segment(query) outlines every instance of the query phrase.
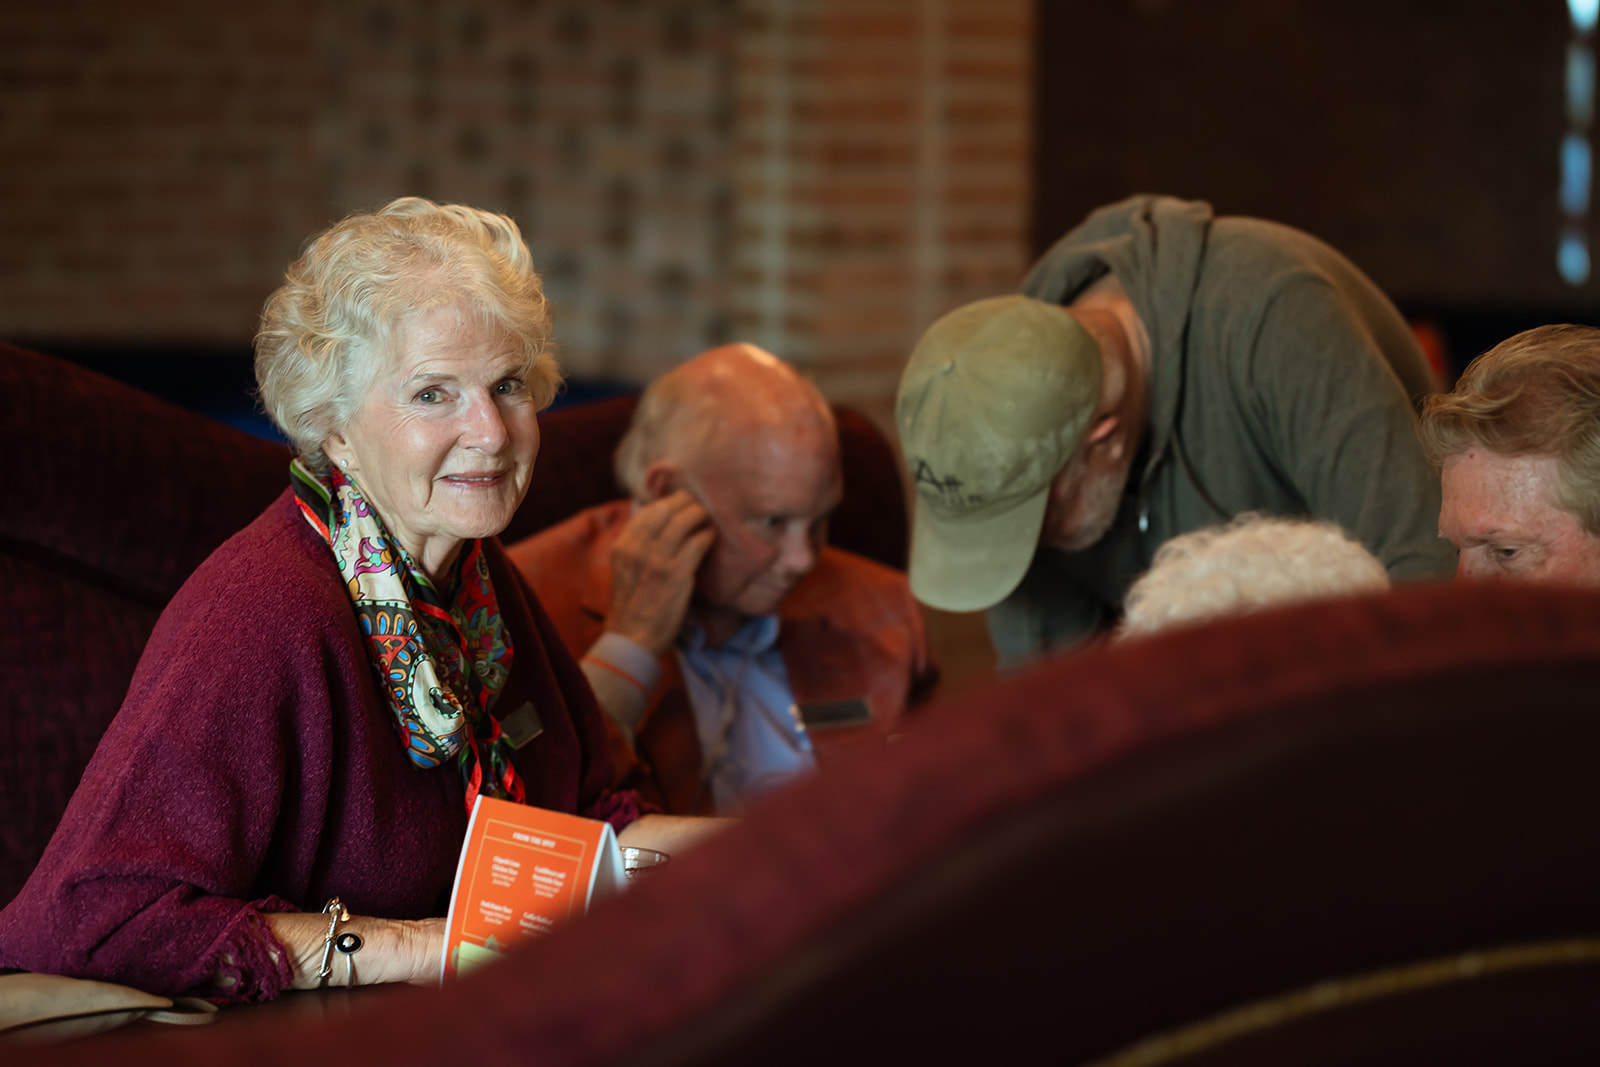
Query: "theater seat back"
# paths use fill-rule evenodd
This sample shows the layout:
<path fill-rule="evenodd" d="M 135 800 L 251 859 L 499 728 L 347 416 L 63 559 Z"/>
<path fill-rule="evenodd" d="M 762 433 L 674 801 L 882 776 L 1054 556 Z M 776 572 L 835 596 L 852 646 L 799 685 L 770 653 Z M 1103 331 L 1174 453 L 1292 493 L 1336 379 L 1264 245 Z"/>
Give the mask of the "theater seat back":
<path fill-rule="evenodd" d="M 439 992 L 376 1000 L 338 1021 L 244 1020 L 236 1029 L 95 1050 L 125 1063 L 201 1064 L 249 1054 L 252 1064 L 294 1064 L 308 1047 L 352 1048 L 395 1065 L 531 1060 L 546 1064 L 807 1064 L 821 1062 L 1003 1062 L 1232 1064 L 1593 1062 L 1600 1053 L 1600 928 L 1594 757 L 1600 734 L 1600 595 L 1533 588 L 1408 588 L 1380 598 L 1290 608 L 1064 658 L 931 710 L 897 745 L 824 772 L 757 805 L 737 827 L 582 919 Z M 414 1027 L 422 1018 L 474 1020 L 471 1027 Z"/>

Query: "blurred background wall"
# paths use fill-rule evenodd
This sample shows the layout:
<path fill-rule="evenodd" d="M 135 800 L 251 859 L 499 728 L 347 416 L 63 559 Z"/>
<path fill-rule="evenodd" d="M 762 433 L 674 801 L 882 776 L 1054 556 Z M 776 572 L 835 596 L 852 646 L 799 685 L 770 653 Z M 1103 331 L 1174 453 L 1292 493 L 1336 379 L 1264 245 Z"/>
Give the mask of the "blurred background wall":
<path fill-rule="evenodd" d="M 1575 136 L 1586 154 L 1595 76 L 1584 3 L 1410 0 L 1037 0 L 287 0 L 271 5 L 220 5 L 191 0 L 59 1 L 0 8 L 0 334 L 110 368 L 165 357 L 188 369 L 244 358 L 258 309 L 305 237 L 346 212 L 407 192 L 507 211 L 521 222 L 546 273 L 565 364 L 579 378 L 636 384 L 713 342 L 751 338 L 812 369 L 827 392 L 886 418 L 899 365 L 921 328 L 952 304 L 1012 288 L 1030 258 L 1092 207 L 1138 190 L 1209 198 L 1220 211 L 1266 215 L 1305 227 L 1349 253 L 1412 315 L 1439 325 L 1457 363 L 1523 324 L 1595 314 L 1596 281 L 1556 269 L 1562 232 L 1588 240 L 1589 173 L 1569 174 Z"/>
<path fill-rule="evenodd" d="M 514 215 L 546 272 L 564 364 L 581 378 L 641 382 L 712 343 L 751 338 L 812 369 L 827 392 L 885 416 L 904 353 L 926 323 L 952 304 L 1011 288 L 1028 259 L 1033 9 L 1025 0 L 543 0 L 338 0 L 226 6 L 192 0 L 62 1 L 0 10 L 0 334 L 116 370 L 120 359 L 180 358 L 192 378 L 196 360 L 242 360 L 261 304 L 304 239 L 340 215 L 405 193 L 466 202 Z"/>
<path fill-rule="evenodd" d="M 1600 290 L 1588 265 L 1594 95 L 1594 3 L 1407 0 L 1124 0 L 1102 3 L 1038 3 L 1037 198 L 1031 224 L 1033 249 L 1040 250 L 1095 205 L 1145 189 L 1211 200 L 1219 211 L 1275 218 L 1313 232 L 1347 253 L 1413 318 L 1429 321 L 1445 330 L 1457 365 L 1515 331 L 1548 321 L 1588 321 L 1600 307 Z M 1565 233 L 1568 278 L 1557 268 Z"/>

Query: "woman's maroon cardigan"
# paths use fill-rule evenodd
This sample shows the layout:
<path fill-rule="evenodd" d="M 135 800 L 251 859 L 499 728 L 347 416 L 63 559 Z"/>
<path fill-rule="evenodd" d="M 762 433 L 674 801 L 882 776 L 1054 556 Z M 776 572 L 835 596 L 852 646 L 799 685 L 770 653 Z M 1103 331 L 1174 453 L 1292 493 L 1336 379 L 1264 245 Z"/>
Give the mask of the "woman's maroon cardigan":
<path fill-rule="evenodd" d="M 356 618 L 330 552 L 286 493 L 203 563 L 165 610 L 142 656 L 124 704 L 98 747 L 44 856 L 19 896 L 0 913 L 0 966 L 115 981 L 162 994 L 197 993 L 235 1000 L 272 998 L 289 983 L 288 962 L 258 915 L 265 910 L 318 910 L 335 894 L 356 914 L 406 919 L 444 914 L 467 818 L 461 775 L 454 763 L 427 771 L 410 764 L 377 686 Z M 604 726 L 590 689 L 524 582 L 494 541 L 485 550 L 515 652 L 512 673 L 493 710 L 502 715 L 532 701 L 544 730 L 515 757 L 531 804 L 624 823 L 637 815 L 632 796 L 613 794 Z M 83 633 L 83 657 L 92 661 L 96 636 Z"/>

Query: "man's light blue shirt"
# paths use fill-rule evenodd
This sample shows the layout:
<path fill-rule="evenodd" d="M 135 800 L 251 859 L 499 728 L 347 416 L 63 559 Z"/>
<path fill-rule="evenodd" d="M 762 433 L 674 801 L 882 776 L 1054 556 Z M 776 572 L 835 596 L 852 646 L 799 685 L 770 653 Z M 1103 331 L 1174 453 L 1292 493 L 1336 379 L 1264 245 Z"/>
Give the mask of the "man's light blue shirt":
<path fill-rule="evenodd" d="M 775 614 L 750 618 L 725 644 L 707 648 L 703 626 L 692 624 L 677 643 L 676 650 L 696 724 L 707 782 L 717 814 L 735 814 L 751 799 L 813 769 L 816 763 L 811 741 L 799 718 L 785 664 L 777 647 L 779 620 Z"/>

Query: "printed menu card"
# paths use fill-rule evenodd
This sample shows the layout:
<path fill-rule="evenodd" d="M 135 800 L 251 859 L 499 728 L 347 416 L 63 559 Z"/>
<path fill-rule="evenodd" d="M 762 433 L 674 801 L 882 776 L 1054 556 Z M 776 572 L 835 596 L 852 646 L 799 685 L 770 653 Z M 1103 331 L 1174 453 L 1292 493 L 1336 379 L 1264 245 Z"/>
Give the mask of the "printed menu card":
<path fill-rule="evenodd" d="M 608 823 L 480 795 L 475 804 L 459 862 L 449 910 L 440 979 L 454 978 L 506 951 L 518 938 L 542 935 L 563 919 L 586 912 L 591 901 L 621 892 L 624 878 L 622 859 L 614 831 Z"/>

